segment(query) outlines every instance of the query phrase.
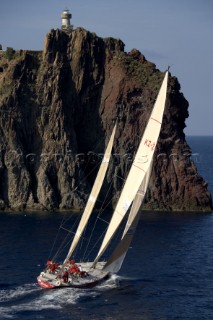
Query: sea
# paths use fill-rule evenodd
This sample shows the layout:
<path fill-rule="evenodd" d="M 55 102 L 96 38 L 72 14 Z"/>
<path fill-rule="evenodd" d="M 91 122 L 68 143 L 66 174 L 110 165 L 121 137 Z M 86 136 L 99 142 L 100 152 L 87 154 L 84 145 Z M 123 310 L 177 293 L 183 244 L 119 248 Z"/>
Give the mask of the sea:
<path fill-rule="evenodd" d="M 213 320 L 213 213 L 177 213 L 165 212 L 159 213 L 149 212 L 143 213 L 133 242 L 128 252 L 121 271 L 99 286 L 91 289 L 67 289 L 45 290 L 40 288 L 36 281 L 36 277 L 43 269 L 52 247 L 53 242 L 62 218 L 62 213 L 56 212 L 28 212 L 18 213 L 6 212 L 0 214 L 0 320 L 8 319 L 33 320 L 37 319 L 78 320 L 180 320 Z M 192 156 L 199 172 L 209 184 L 209 190 L 213 195 L 213 137 L 194 137 L 187 137 L 188 142 L 192 149 Z"/>

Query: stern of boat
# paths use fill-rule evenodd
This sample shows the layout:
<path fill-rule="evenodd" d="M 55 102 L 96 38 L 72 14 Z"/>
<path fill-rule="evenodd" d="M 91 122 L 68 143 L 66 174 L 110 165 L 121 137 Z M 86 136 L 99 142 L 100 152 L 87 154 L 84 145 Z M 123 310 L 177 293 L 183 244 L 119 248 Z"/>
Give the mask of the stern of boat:
<path fill-rule="evenodd" d="M 55 286 L 51 284 L 51 283 L 46 280 L 42 279 L 41 275 L 40 277 L 39 275 L 37 278 L 37 281 L 40 287 L 44 289 L 53 289 Z"/>

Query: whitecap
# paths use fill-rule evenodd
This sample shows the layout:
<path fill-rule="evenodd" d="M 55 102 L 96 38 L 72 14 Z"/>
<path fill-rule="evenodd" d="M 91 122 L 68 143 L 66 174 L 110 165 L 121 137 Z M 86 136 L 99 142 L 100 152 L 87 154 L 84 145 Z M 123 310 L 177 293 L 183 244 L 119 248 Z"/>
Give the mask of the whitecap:
<path fill-rule="evenodd" d="M 119 276 L 115 274 L 114 274 L 110 276 L 111 277 L 96 287 L 97 290 L 105 290 L 114 289 L 118 287 L 119 287 L 120 276 Z"/>
<path fill-rule="evenodd" d="M 12 302 L 12 301 L 30 294 L 36 292 L 40 290 L 37 286 L 36 284 L 26 284 L 22 286 L 18 286 L 12 289 L 7 290 L 9 289 L 0 290 L 0 302 Z"/>

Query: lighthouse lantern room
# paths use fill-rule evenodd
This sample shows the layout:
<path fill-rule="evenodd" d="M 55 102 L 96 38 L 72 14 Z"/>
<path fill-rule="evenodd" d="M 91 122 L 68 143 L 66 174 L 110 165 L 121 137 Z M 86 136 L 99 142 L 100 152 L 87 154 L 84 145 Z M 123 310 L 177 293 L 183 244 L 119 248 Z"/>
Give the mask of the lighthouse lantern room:
<path fill-rule="evenodd" d="M 66 9 L 62 12 L 61 17 L 62 21 L 62 25 L 61 29 L 67 32 L 71 32 L 73 30 L 73 26 L 71 25 L 70 20 L 72 17 L 72 16 L 68 9 Z"/>

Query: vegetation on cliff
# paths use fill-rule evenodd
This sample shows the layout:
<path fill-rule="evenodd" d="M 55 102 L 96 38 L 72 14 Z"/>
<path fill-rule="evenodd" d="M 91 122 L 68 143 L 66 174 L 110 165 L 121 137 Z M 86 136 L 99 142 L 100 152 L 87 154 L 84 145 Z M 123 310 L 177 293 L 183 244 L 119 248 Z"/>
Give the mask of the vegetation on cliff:
<path fill-rule="evenodd" d="M 110 38 L 103 39 L 79 27 L 69 35 L 59 30 L 52 30 L 47 34 L 43 52 L 23 51 L 13 53 L 11 59 L 2 54 L 0 58 L 0 209 L 11 208 L 15 210 L 30 209 L 79 209 L 83 207 L 97 171 L 98 164 L 112 130 L 114 120 L 118 117 L 118 128 L 112 162 L 101 194 L 104 198 L 109 188 L 108 198 L 113 200 L 108 204 L 113 205 L 118 197 L 123 182 L 145 126 L 164 75 L 136 49 L 126 54 L 123 41 Z M 212 207 L 212 200 L 205 181 L 199 176 L 190 155 L 191 151 L 185 140 L 184 130 L 185 120 L 188 116 L 188 103 L 180 91 L 180 86 L 176 77 L 170 77 L 167 103 L 160 140 L 155 156 L 154 166 L 146 201 L 146 209 L 171 210 L 183 210 L 210 211 Z"/>

